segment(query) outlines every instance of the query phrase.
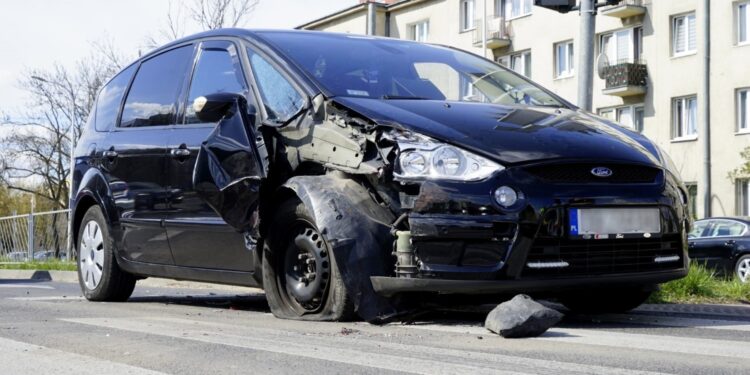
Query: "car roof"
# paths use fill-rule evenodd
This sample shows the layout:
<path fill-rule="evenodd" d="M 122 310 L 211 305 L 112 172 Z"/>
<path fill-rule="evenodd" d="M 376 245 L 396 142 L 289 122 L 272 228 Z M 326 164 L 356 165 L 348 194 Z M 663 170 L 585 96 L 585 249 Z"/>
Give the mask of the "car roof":
<path fill-rule="evenodd" d="M 738 216 L 730 217 L 732 216 L 727 216 L 725 217 L 711 217 L 698 220 L 695 222 L 699 222 L 711 220 L 730 220 L 742 222 L 742 223 L 750 225 L 750 217 L 744 216 Z"/>

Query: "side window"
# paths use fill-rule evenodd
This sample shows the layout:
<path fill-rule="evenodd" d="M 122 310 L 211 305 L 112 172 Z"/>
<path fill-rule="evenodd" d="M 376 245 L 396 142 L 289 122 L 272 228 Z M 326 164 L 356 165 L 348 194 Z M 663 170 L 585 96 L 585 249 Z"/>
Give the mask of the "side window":
<path fill-rule="evenodd" d="M 270 119 L 280 122 L 284 122 L 303 108 L 305 101 L 303 97 L 285 77 L 268 61 L 264 58 L 248 48 L 248 55 L 255 80 L 264 105 Z"/>
<path fill-rule="evenodd" d="M 744 233 L 745 228 L 744 224 L 737 222 L 733 221 L 721 220 L 722 221 L 717 221 L 711 231 L 710 236 L 713 237 L 738 236 Z"/>
<path fill-rule="evenodd" d="M 163 125 L 169 125 L 175 122 L 177 108 L 176 107 L 177 98 L 191 58 L 193 49 L 193 45 L 182 47 L 163 53 L 143 62 L 140 67 L 126 99 L 121 120 L 120 127 L 137 127 Z"/>
<path fill-rule="evenodd" d="M 202 48 L 199 59 L 193 75 L 186 108 L 186 116 L 185 123 L 189 124 L 201 122 L 197 117 L 192 106 L 193 101 L 198 97 L 216 93 L 234 93 L 244 95 L 247 91 L 241 68 L 239 67 L 236 49 L 230 45 L 229 49 L 219 48 Z"/>
<path fill-rule="evenodd" d="M 689 238 L 699 238 L 703 237 L 704 230 L 709 226 L 710 222 L 710 221 L 706 220 L 704 221 L 699 221 L 695 222 L 691 231 L 688 235 Z"/>
<path fill-rule="evenodd" d="M 97 131 L 106 131 L 112 129 L 116 123 L 123 97 L 132 77 L 137 65 L 134 64 L 122 71 L 107 83 L 101 90 L 97 99 L 95 121 L 95 127 Z"/>

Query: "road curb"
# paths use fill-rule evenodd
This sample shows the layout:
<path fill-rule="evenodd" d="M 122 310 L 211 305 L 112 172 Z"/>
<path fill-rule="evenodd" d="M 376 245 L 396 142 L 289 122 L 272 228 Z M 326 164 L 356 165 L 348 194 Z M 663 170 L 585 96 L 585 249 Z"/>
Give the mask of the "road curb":
<path fill-rule="evenodd" d="M 149 278 L 137 281 L 137 286 L 143 287 L 160 288 L 208 289 L 239 292 L 246 293 L 262 293 L 261 289 L 247 287 L 226 285 L 157 278 Z M 38 270 L 12 270 L 4 269 L 0 271 L 0 280 L 22 280 L 45 281 L 50 281 L 72 283 L 78 283 L 78 275 L 76 271 Z"/>

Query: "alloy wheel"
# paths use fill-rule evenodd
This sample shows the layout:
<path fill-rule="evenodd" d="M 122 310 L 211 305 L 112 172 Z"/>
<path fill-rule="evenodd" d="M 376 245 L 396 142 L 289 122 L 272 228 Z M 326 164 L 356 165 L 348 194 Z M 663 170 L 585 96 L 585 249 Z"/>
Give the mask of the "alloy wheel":
<path fill-rule="evenodd" d="M 98 286 L 102 278 L 104 259 L 104 242 L 101 229 L 98 223 L 92 220 L 87 223 L 81 236 L 79 251 L 79 258 L 80 278 L 81 276 L 87 289 L 92 290 Z"/>
<path fill-rule="evenodd" d="M 737 276 L 741 282 L 745 283 L 749 281 L 750 279 L 750 258 L 745 258 L 740 260 L 739 264 L 737 266 Z"/>

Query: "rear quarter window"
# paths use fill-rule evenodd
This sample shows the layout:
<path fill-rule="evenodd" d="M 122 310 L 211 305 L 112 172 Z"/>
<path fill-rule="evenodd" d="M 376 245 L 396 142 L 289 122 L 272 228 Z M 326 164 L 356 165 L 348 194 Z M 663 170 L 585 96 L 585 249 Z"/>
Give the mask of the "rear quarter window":
<path fill-rule="evenodd" d="M 107 131 L 113 128 L 119 114 L 121 104 L 124 95 L 135 71 L 137 65 L 134 64 L 120 72 L 103 87 L 98 96 L 95 109 L 95 129 L 98 131 Z"/>

